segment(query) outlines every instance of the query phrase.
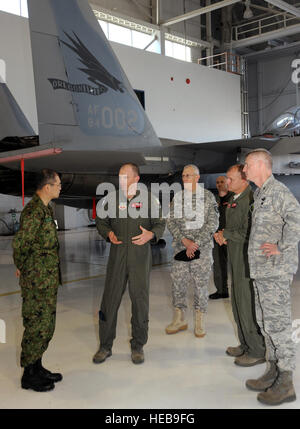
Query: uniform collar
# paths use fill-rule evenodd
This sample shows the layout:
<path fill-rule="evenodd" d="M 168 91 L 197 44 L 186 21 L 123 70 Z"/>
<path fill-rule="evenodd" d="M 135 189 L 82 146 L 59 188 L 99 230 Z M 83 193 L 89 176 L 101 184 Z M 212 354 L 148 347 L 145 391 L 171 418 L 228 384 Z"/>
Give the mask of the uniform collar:
<path fill-rule="evenodd" d="M 45 210 L 45 209 L 49 209 L 50 208 L 49 204 L 48 206 L 45 206 L 45 205 L 41 199 L 38 195 L 38 194 L 35 193 L 32 199 L 38 206 Z"/>
<path fill-rule="evenodd" d="M 263 191 L 267 189 L 274 181 L 275 179 L 272 173 L 271 175 L 264 183 L 261 187 L 262 192 Z"/>
<path fill-rule="evenodd" d="M 275 179 L 272 173 L 271 175 L 264 183 L 261 187 L 262 188 L 257 188 L 257 195 L 263 194 L 264 193 L 271 187 L 275 180 Z"/>
<path fill-rule="evenodd" d="M 239 195 L 234 201 L 237 201 L 247 196 L 252 190 L 251 186 L 249 184 L 246 189 L 241 193 Z M 235 195 L 234 193 L 233 195 Z"/>

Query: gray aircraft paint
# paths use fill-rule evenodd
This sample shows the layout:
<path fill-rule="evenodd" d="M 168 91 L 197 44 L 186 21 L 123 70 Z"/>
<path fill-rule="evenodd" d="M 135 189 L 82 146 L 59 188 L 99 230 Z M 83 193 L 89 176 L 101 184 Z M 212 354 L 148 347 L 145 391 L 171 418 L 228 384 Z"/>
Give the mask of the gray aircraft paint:
<path fill-rule="evenodd" d="M 4 137 L 15 136 L 21 137 L 24 136 L 31 136 L 35 135 L 35 133 L 24 114 L 5 83 L 2 81 L 0 76 L 0 137 L 0 142 Z"/>
<path fill-rule="evenodd" d="M 111 49 L 99 24 L 96 31 L 89 24 L 83 14 L 84 3 L 73 0 L 52 0 L 51 5 L 58 24 L 59 36 L 60 41 L 69 81 L 73 86 L 72 96 L 77 107 L 76 114 L 81 129 L 85 134 L 104 136 L 110 135 L 117 136 L 130 136 L 143 134 L 145 128 L 144 113 L 116 57 L 112 54 Z M 89 7 L 90 12 L 89 21 L 96 19 Z M 94 80 L 92 73 L 96 76 Z M 108 84 L 111 79 L 111 85 Z M 64 91 L 67 89 L 58 89 Z"/>
<path fill-rule="evenodd" d="M 237 162 L 245 151 L 259 147 L 268 148 L 273 154 L 275 173 L 296 174 L 300 171 L 299 167 L 290 168 L 290 161 L 298 162 L 300 154 L 300 137 L 269 140 L 257 138 L 212 142 L 199 144 L 167 139 L 158 139 L 145 113 L 139 103 L 120 65 L 87 2 L 83 0 L 28 0 L 30 26 L 39 126 L 40 146 L 8 151 L 0 153 L 0 158 L 55 147 L 62 148 L 62 153 L 57 156 L 26 160 L 24 169 L 28 172 L 34 172 L 44 168 L 52 168 L 61 173 L 65 198 L 76 199 L 69 204 L 79 207 L 93 196 L 99 183 L 116 181 L 120 165 L 126 162 L 136 162 L 140 167 L 145 183 L 177 180 L 184 165 L 195 164 L 199 166 L 201 173 L 224 173 L 229 166 Z M 99 106 L 116 106 L 123 95 L 136 102 L 144 121 L 138 122 L 143 130 L 139 135 L 130 128 L 127 134 L 121 135 L 118 130 L 106 135 L 107 130 L 96 130 L 100 134 L 86 133 L 86 99 L 99 99 Z M 0 117 L 0 130 L 7 136 L 27 136 L 33 134 L 31 127 L 22 118 L 21 111 L 7 88 L 0 90 L 0 104 L 9 106 Z M 100 56 L 104 67 L 116 80 L 109 85 L 90 81 L 88 74 L 78 68 L 86 68 L 80 61 L 80 56 L 73 51 L 74 42 L 79 42 L 74 35 L 73 20 L 75 15 L 79 30 L 77 36 L 93 55 Z M 3 170 L 0 174 L 1 188 L 4 193 L 9 171 Z M 89 87 L 107 90 L 100 95 L 96 92 L 89 95 L 84 90 Z M 50 79 L 66 83 L 66 88 L 54 89 Z M 17 161 L 6 165 L 11 169 L 19 170 L 21 164 Z M 103 95 L 110 95 L 109 105 L 103 103 Z M 12 121 L 4 121 L 8 112 L 14 117 Z M 298 183 L 298 177 L 294 176 L 293 182 Z M 19 176 L 17 171 L 15 178 L 18 184 Z M 11 189 L 15 192 L 16 187 L 12 184 Z M 20 129 L 15 124 L 22 124 Z"/>
<path fill-rule="evenodd" d="M 141 150 L 142 148 L 161 147 L 161 143 L 157 136 L 116 57 L 87 1 L 81 0 L 28 0 L 30 30 L 36 91 L 39 126 L 40 144 L 63 145 L 64 151 L 85 150 L 89 151 L 106 150 Z M 107 82 L 93 79 L 87 69 L 91 62 L 96 66 L 98 75 L 104 74 L 120 84 L 114 88 Z M 79 51 L 74 53 L 76 43 L 81 45 Z M 83 64 L 83 55 L 87 55 L 86 64 Z"/>

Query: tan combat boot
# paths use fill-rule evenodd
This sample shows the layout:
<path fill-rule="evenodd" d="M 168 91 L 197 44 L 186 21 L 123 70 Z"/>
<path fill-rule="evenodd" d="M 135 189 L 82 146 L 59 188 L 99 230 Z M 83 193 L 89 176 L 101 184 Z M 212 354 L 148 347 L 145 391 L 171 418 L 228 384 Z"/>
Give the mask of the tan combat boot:
<path fill-rule="evenodd" d="M 226 350 L 226 354 L 233 357 L 238 357 L 244 354 L 244 350 L 242 346 L 240 345 L 235 347 L 229 346 Z"/>
<path fill-rule="evenodd" d="M 249 379 L 246 381 L 246 385 L 250 390 L 262 392 L 272 386 L 278 375 L 276 363 L 272 361 L 268 361 L 267 368 L 265 372 L 262 376 L 257 379 Z"/>
<path fill-rule="evenodd" d="M 264 392 L 259 393 L 257 397 L 258 401 L 259 401 L 267 405 L 279 405 L 285 402 L 291 402 L 296 400 L 296 396 L 293 384 L 292 377 L 292 371 L 285 371 L 279 370 L 279 374 L 273 385 Z"/>
<path fill-rule="evenodd" d="M 201 312 L 198 308 L 196 311 L 195 309 L 195 327 L 194 332 L 195 336 L 200 338 L 205 336 L 206 334 L 204 326 L 204 317 L 205 313 Z"/>
<path fill-rule="evenodd" d="M 186 320 L 184 320 L 184 314 L 183 310 L 179 308 L 175 308 L 174 315 L 172 323 L 167 326 L 165 330 L 167 334 L 174 334 L 180 331 L 185 330 L 188 328 L 188 325 Z"/>

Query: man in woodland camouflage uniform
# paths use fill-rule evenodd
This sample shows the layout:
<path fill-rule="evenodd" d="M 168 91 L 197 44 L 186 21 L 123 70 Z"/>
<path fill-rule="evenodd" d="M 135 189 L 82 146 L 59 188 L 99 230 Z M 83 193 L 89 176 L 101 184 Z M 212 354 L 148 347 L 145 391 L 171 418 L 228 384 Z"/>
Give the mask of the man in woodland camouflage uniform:
<path fill-rule="evenodd" d="M 192 258 L 197 250 L 201 250 L 199 259 L 184 261 L 173 260 L 171 271 L 171 276 L 173 281 L 172 290 L 174 313 L 173 322 L 166 327 L 166 334 L 174 334 L 188 327 L 187 322 L 184 317 L 184 311 L 187 307 L 186 301 L 187 295 L 187 285 L 192 284 L 194 288 L 194 297 L 195 323 L 194 332 L 196 337 L 205 337 L 204 316 L 207 311 L 208 299 L 208 285 L 213 259 L 212 260 L 213 235 L 219 224 L 219 213 L 217 204 L 213 195 L 210 191 L 203 189 L 204 194 L 202 200 L 197 202 L 197 189 L 200 176 L 198 168 L 193 165 L 188 165 L 183 169 L 182 178 L 184 185 L 184 191 L 178 192 L 172 201 L 170 208 L 170 217 L 167 221 L 167 226 L 173 237 L 172 247 L 174 248 L 174 255 L 185 249 L 188 258 Z M 196 220 L 192 220 L 189 215 L 193 210 L 198 216 L 202 211 L 203 219 L 196 228 L 195 224 Z M 182 210 L 182 217 L 176 217 L 176 199 L 179 197 Z M 198 202 L 202 205 L 198 208 Z M 189 192 L 190 198 L 187 197 Z M 190 203 L 191 207 L 187 207 Z"/>
<path fill-rule="evenodd" d="M 17 270 L 16 274 L 19 279 L 23 299 L 22 311 L 24 330 L 22 342 L 21 365 L 24 369 L 21 384 L 23 389 L 32 389 L 36 391 L 48 391 L 54 389 L 54 382 L 62 380 L 62 375 L 53 373 L 43 368 L 41 359 L 53 335 L 55 327 L 56 313 L 57 290 L 60 282 L 59 265 L 59 246 L 56 225 L 53 218 L 53 212 L 49 204 L 52 199 L 58 198 L 61 188 L 60 177 L 53 170 L 42 170 L 38 180 L 36 193 L 23 210 L 20 219 L 20 228 L 13 240 L 13 257 Z"/>
<path fill-rule="evenodd" d="M 254 195 L 254 206 L 248 252 L 251 277 L 254 279 L 256 310 L 257 321 L 265 338 L 267 353 L 267 368 L 265 373 L 259 378 L 255 380 L 247 380 L 246 385 L 249 389 L 262 392 L 257 395 L 258 400 L 268 405 L 276 405 L 286 402 L 294 401 L 296 397 L 292 378 L 292 374 L 295 369 L 295 344 L 292 338 L 291 300 L 290 287 L 298 266 L 298 242 L 300 238 L 300 205 L 293 195 L 286 186 L 276 180 L 272 174 L 272 158 L 270 153 L 263 149 L 257 149 L 247 154 L 244 170 L 248 179 L 254 182 L 258 187 Z"/>

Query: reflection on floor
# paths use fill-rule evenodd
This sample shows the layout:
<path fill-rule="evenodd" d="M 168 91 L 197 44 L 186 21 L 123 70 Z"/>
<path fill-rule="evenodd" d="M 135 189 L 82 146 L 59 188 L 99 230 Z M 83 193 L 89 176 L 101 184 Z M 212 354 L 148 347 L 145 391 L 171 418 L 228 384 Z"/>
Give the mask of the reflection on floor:
<path fill-rule="evenodd" d="M 59 289 L 56 331 L 53 339 L 44 357 L 45 366 L 54 371 L 63 372 L 64 380 L 52 391 L 44 394 L 20 389 L 21 368 L 19 364 L 20 344 L 23 330 L 21 315 L 21 299 L 18 282 L 14 275 L 15 268 L 12 263 L 11 237 L 0 237 L 0 316 L 6 327 L 6 343 L 0 343 L 1 356 L 0 379 L 0 408 L 100 408 L 104 409 L 119 408 L 155 408 L 168 409 L 185 408 L 189 409 L 208 408 L 267 408 L 256 401 L 256 393 L 245 389 L 245 379 L 255 378 L 264 372 L 265 364 L 246 369 L 234 365 L 233 359 L 225 354 L 226 347 L 237 343 L 232 317 L 230 299 L 209 302 L 207 321 L 207 336 L 201 339 L 193 335 L 192 290 L 189 291 L 190 308 L 187 316 L 189 323 L 188 331 L 169 336 L 163 331 L 172 318 L 170 267 L 171 253 L 170 236 L 166 236 L 166 248 L 155 248 L 153 252 L 153 267 L 151 278 L 149 339 L 145 349 L 145 363 L 137 367 L 130 360 L 130 299 L 126 290 L 119 312 L 116 338 L 113 349 L 113 355 L 104 363 L 98 365 L 92 364 L 92 357 L 98 347 L 98 311 L 104 285 L 106 264 L 110 245 L 101 240 L 94 229 L 88 228 L 82 230 L 59 232 L 64 286 Z M 300 319 L 300 276 L 298 272 L 293 284 L 293 320 Z M 298 352 L 298 367 L 294 375 L 294 383 L 299 400 L 279 407 L 300 409 L 300 356 Z M 211 279 L 210 294 L 215 290 Z"/>

